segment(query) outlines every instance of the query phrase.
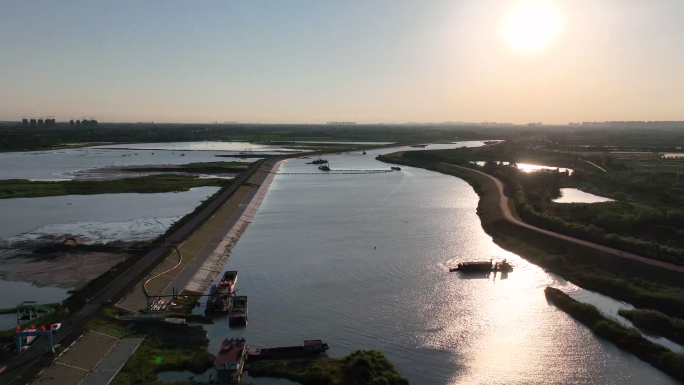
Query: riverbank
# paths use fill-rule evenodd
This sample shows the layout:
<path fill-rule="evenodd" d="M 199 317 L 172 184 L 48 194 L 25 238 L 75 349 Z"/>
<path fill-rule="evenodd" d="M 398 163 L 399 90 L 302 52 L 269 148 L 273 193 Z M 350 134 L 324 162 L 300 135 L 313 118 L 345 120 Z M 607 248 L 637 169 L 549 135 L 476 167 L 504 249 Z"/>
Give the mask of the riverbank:
<path fill-rule="evenodd" d="M 400 375 L 392 363 L 381 353 L 377 351 L 363 351 L 359 350 L 344 358 L 329 358 L 299 361 L 259 361 L 248 364 L 248 375 L 257 378 L 261 377 L 282 378 L 297 382 L 303 385 L 317 385 L 321 384 L 340 385 L 409 385 L 408 380 Z"/>
<path fill-rule="evenodd" d="M 187 175 L 150 175 L 150 176 L 101 181 L 80 181 L 76 180 L 64 181 L 33 181 L 17 179 L 7 180 L 0 180 L 0 199 L 25 198 L 70 195 L 87 195 L 121 193 L 156 193 L 186 191 L 196 187 L 215 186 L 224 187 L 230 184 L 229 180 L 217 178 L 203 178 Z"/>
<path fill-rule="evenodd" d="M 513 216 L 517 216 L 511 200 L 501 201 L 499 188 L 491 178 L 475 171 L 442 163 L 440 159 L 427 159 L 412 157 L 404 157 L 402 153 L 393 153 L 377 158 L 383 162 L 418 167 L 458 177 L 469 183 L 480 196 L 477 211 L 484 229 L 498 245 L 505 249 L 520 255 L 531 262 L 545 268 L 586 289 L 595 291 L 613 298 L 631 303 L 634 307 L 655 309 L 675 317 L 684 318 L 684 291 L 681 286 L 681 275 L 674 273 L 669 276 L 661 270 L 652 270 L 646 265 L 635 262 L 610 260 L 586 249 L 562 240 L 546 237 L 535 232 L 507 221 L 503 211 L 507 205 Z"/>
<path fill-rule="evenodd" d="M 545 291 L 546 298 L 560 309 L 588 327 L 597 335 L 610 341 L 622 349 L 649 363 L 679 381 L 684 381 L 684 354 L 674 352 L 645 338 L 636 330 L 632 328 L 627 328 L 614 321 L 604 317 L 596 307 L 576 301 L 558 289 L 547 287 Z"/>

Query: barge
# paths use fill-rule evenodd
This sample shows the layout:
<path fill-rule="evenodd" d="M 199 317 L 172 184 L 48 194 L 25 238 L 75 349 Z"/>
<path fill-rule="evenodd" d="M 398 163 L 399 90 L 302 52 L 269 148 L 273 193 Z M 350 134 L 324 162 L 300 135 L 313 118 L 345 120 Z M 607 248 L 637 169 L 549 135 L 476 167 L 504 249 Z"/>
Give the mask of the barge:
<path fill-rule="evenodd" d="M 401 171 L 401 168 L 399 167 L 394 166 L 390 168 L 392 169 L 391 170 L 397 171 Z"/>
<path fill-rule="evenodd" d="M 222 343 L 220 349 L 215 358 L 214 363 L 213 384 L 236 384 L 240 383 L 247 352 L 247 345 L 245 339 L 225 339 Z"/>
<path fill-rule="evenodd" d="M 328 344 L 321 341 L 323 340 L 305 340 L 301 346 L 294 346 L 259 349 L 252 349 L 248 350 L 247 357 L 248 361 L 267 360 L 299 359 L 314 358 L 324 354 L 329 348 Z"/>
<path fill-rule="evenodd" d="M 494 263 L 493 260 L 488 261 L 484 261 L 466 262 L 460 263 L 455 267 L 449 269 L 450 272 L 459 271 L 466 273 L 479 273 L 483 272 L 488 273 L 493 271 L 497 271 L 508 272 L 512 271 L 512 265 L 504 259 L 503 261 Z"/>
<path fill-rule="evenodd" d="M 310 164 L 324 164 L 329 162 L 326 159 L 322 159 L 320 155 L 318 158 L 309 163 Z"/>
<path fill-rule="evenodd" d="M 232 306 L 229 315 L 229 326 L 237 326 L 246 325 L 248 320 L 247 296 L 235 296 L 232 302 Z"/>

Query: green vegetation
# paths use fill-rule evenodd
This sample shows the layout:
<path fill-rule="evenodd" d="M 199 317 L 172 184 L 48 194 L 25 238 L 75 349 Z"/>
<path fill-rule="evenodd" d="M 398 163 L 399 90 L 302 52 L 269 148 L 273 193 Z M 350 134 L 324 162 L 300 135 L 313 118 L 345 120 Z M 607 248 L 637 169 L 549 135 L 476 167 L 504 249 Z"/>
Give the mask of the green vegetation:
<path fill-rule="evenodd" d="M 323 359 L 304 361 L 258 361 L 249 365 L 249 375 L 253 377 L 261 377 L 284 378 L 306 385 L 408 385 L 408 381 L 398 373 L 396 369 L 384 355 L 377 351 L 363 351 L 359 350 L 344 358 L 332 359 Z"/>
<path fill-rule="evenodd" d="M 618 311 L 619 315 L 626 318 L 639 328 L 651 333 L 657 334 L 673 341 L 679 344 L 684 344 L 684 320 L 670 317 L 654 310 L 628 310 L 622 309 Z"/>
<path fill-rule="evenodd" d="M 155 166 L 135 166 L 122 168 L 123 171 L 138 172 L 157 172 L 194 173 L 198 174 L 209 173 L 239 173 L 244 171 L 252 164 L 248 162 L 225 162 L 220 161 L 216 162 L 202 162 L 171 166 L 167 165 Z"/>
<path fill-rule="evenodd" d="M 594 306 L 580 303 L 561 291 L 547 286 L 545 290 L 546 298 L 558 307 L 588 327 L 597 335 L 610 341 L 622 349 L 634 355 L 678 380 L 684 381 L 684 353 L 675 353 L 664 347 L 646 339 L 636 330 L 632 328 L 627 328 L 614 321 L 603 316 Z"/>
<path fill-rule="evenodd" d="M 36 197 L 67 195 L 81 195 L 123 193 L 159 193 L 166 192 L 187 191 L 192 188 L 207 186 L 219 186 L 224 187 L 230 184 L 228 180 L 215 178 L 209 179 L 202 179 L 196 176 L 180 175 L 150 175 L 152 176 L 101 181 L 58 181 L 52 182 L 20 180 L 0 180 L 0 199 Z"/>
<path fill-rule="evenodd" d="M 190 371 L 196 374 L 200 374 L 213 367 L 213 357 L 207 350 L 209 341 L 204 330 L 199 327 L 192 327 L 185 325 L 177 325 L 164 322 L 137 322 L 130 326 L 135 334 L 146 338 L 111 383 L 115 385 L 150 384 L 158 384 L 163 383 L 156 378 L 157 373 L 164 371 Z"/>

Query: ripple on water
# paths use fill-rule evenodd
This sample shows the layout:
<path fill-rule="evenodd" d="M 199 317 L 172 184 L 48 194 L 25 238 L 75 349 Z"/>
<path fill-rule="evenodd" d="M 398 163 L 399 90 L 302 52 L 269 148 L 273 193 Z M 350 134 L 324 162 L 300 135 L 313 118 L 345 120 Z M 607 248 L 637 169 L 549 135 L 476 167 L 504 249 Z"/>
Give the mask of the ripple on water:
<path fill-rule="evenodd" d="M 585 327 L 546 302 L 543 290 L 546 285 L 566 285 L 563 281 L 495 245 L 483 230 L 476 212 L 478 198 L 471 187 L 457 178 L 403 166 L 402 172 L 373 175 L 308 176 L 288 175 L 277 176 L 257 215 L 230 256 L 226 269 L 239 271 L 238 290 L 251 298 L 249 326 L 232 330 L 222 321 L 206 326 L 213 352 L 224 337 L 244 337 L 252 347 L 290 346 L 309 338 L 322 338 L 331 345 L 330 356 L 338 357 L 359 349 L 380 349 L 413 384 L 491 384 L 606 383 L 625 384 L 658 383 L 673 384 L 672 380 L 649 365 L 599 339 Z M 473 278 L 447 272 L 443 265 L 451 261 L 479 260 L 505 257 L 514 264 L 514 271 L 505 277 L 495 273 L 486 278 Z M 354 169 L 387 167 L 373 159 L 375 155 L 372 151 L 367 157 L 329 156 L 335 167 Z M 296 172 L 312 167 L 299 159 L 282 165 L 283 172 Z"/>

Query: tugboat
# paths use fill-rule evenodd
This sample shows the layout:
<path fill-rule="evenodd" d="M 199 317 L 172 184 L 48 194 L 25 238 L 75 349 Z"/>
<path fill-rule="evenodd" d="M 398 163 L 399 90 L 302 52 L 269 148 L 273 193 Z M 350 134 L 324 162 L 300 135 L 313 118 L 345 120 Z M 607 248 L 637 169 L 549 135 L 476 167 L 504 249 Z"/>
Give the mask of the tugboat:
<path fill-rule="evenodd" d="M 331 171 L 331 170 L 327 164 L 323 164 L 325 165 L 318 166 L 319 170 L 326 171 Z"/>
<path fill-rule="evenodd" d="M 509 272 L 511 272 L 513 269 L 512 265 L 505 260 L 507 259 L 505 259 L 501 262 L 499 262 L 495 263 L 494 267 L 494 271 Z"/>
<path fill-rule="evenodd" d="M 401 171 L 401 168 L 399 167 L 391 167 L 392 170 L 397 171 Z"/>
<path fill-rule="evenodd" d="M 410 147 L 415 148 L 424 148 L 428 146 L 427 144 L 416 144 L 414 145 L 410 145 Z"/>
<path fill-rule="evenodd" d="M 229 314 L 229 326 L 246 325 L 248 320 L 247 296 L 235 296 L 233 300 L 232 307 Z"/>
<path fill-rule="evenodd" d="M 209 379 L 215 384 L 236 384 L 240 383 L 247 352 L 247 345 L 245 339 L 225 339 L 222 343 L 214 362 L 214 379 Z"/>

